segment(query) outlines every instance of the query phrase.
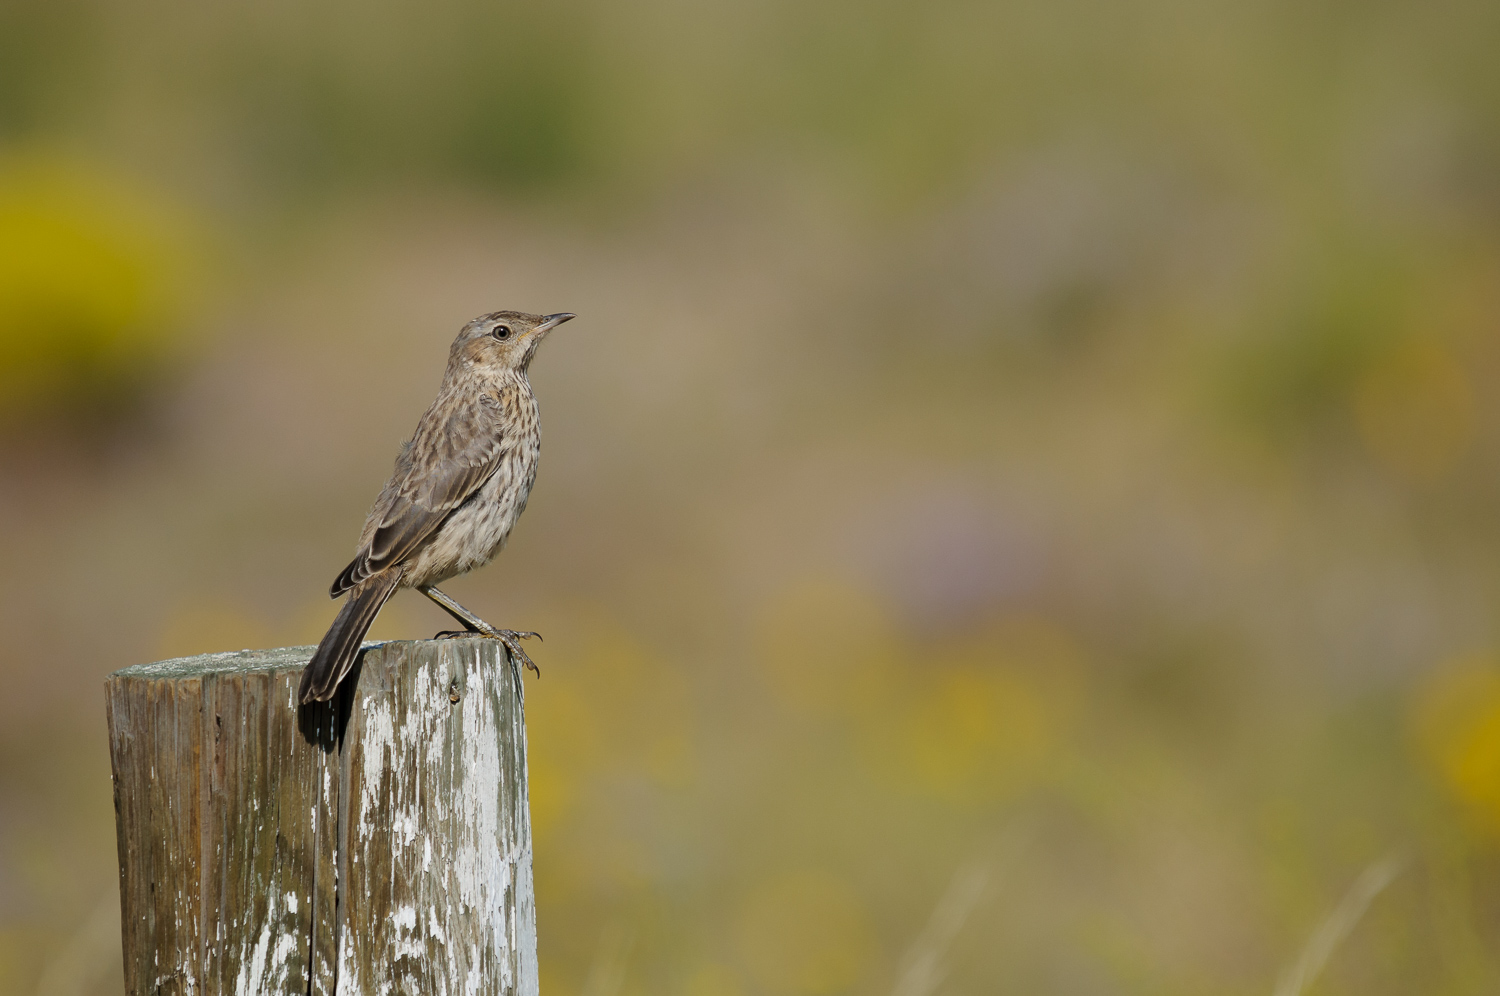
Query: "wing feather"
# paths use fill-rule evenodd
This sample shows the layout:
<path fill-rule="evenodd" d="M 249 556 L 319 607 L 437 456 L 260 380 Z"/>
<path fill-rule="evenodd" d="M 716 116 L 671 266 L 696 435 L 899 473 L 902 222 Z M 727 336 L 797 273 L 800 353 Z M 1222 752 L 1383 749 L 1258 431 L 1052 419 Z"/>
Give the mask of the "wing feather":
<path fill-rule="evenodd" d="M 333 583 L 330 592 L 335 597 L 415 553 L 456 509 L 481 488 L 498 467 L 508 443 L 496 420 L 486 416 L 483 409 L 458 410 L 445 419 L 433 416 L 445 407 L 442 397 L 424 417 L 414 437 L 398 457 L 395 472 L 371 512 L 365 528 L 366 539 L 357 555 Z"/>

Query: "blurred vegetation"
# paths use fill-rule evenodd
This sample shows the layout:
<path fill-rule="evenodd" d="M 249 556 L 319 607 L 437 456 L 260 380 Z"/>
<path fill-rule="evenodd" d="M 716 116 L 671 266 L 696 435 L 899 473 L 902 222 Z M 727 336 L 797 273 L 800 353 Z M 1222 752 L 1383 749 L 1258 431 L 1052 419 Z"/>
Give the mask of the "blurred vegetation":
<path fill-rule="evenodd" d="M 187 287 L 185 249 L 165 213 L 107 179 L 65 164 L 33 158 L 0 164 L 0 415 L 12 420 L 39 413 L 108 417 L 146 388 L 161 369 L 176 360 Z"/>
<path fill-rule="evenodd" d="M 493 621 L 546 633 L 528 703 L 543 985 L 560 996 L 818 996 L 841 993 L 1271 993 L 1367 869 L 1401 868 L 1334 948 L 1308 993 L 1489 993 L 1500 977 L 1500 196 L 1500 5 L 1481 3 L 970 2 L 512 3 L 205 5 L 9 0 L 0 4 L 0 520 L 13 567 L 0 594 L 0 993 L 117 993 L 113 822 L 98 681 L 115 667 L 176 654 L 317 640 L 334 611 L 323 594 L 463 320 L 500 306 L 580 313 L 533 367 L 548 434 L 537 493 L 506 554 L 454 590 Z M 445 627 L 430 607 L 398 598 L 376 624 L 376 638 L 415 638 Z"/>

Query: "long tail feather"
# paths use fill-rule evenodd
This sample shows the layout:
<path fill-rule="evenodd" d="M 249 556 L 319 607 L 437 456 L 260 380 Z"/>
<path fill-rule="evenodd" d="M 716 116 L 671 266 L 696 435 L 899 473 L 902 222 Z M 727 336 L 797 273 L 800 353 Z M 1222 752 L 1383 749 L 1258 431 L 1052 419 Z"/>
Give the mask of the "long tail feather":
<path fill-rule="evenodd" d="M 371 578 L 353 590 L 320 643 L 304 672 L 299 689 L 299 700 L 304 703 L 329 700 L 353 664 L 366 634 L 382 606 L 395 591 L 401 576 L 401 570 L 396 568 Z"/>

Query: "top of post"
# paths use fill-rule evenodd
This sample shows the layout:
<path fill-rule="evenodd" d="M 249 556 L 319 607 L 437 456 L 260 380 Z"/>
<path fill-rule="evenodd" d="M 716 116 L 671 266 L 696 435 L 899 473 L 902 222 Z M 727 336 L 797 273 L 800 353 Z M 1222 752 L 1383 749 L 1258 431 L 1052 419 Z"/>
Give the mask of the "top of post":
<path fill-rule="evenodd" d="M 271 649 L 249 649 L 176 658 L 128 667 L 112 673 L 109 678 L 138 679 L 184 679 L 212 674 L 273 672 L 304 667 L 315 649 L 312 645 Z M 367 642 L 366 648 L 380 645 Z"/>

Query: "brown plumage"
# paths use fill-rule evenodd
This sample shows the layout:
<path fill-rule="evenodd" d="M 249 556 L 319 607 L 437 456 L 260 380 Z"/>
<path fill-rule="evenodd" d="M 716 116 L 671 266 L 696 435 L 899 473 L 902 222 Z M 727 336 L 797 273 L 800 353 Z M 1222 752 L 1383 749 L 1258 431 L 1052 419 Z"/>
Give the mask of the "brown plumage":
<path fill-rule="evenodd" d="M 533 634 L 494 629 L 433 586 L 488 562 L 500 550 L 526 503 L 536 472 L 540 443 L 538 408 L 526 373 L 539 343 L 552 329 L 575 316 L 567 313 L 540 316 L 504 310 L 468 322 L 454 341 L 440 391 L 397 458 L 395 469 L 366 518 L 357 555 L 332 584 L 331 595 L 350 594 L 304 672 L 299 692 L 302 703 L 330 699 L 353 663 L 367 631 L 386 600 L 401 587 L 416 587 L 464 624 L 466 632 L 502 640 L 514 658 L 535 669 L 517 641 Z"/>

